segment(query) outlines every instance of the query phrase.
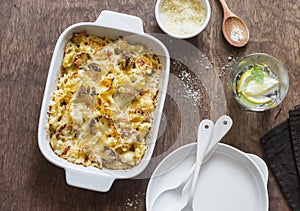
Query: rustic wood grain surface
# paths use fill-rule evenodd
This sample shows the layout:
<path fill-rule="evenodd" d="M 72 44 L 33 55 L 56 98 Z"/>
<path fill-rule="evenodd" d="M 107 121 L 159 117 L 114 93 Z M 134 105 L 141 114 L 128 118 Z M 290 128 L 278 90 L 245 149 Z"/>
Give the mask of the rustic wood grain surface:
<path fill-rule="evenodd" d="M 162 33 L 156 22 L 154 14 L 155 1 L 119 0 L 87 0 L 83 1 L 73 0 L 55 0 L 51 1 L 41 0 L 0 0 L 0 9 L 0 105 L 0 210 L 137 210 L 145 210 L 145 195 L 149 177 L 116 181 L 108 193 L 100 193 L 68 186 L 65 181 L 65 171 L 53 165 L 43 157 L 38 147 L 37 134 L 39 116 L 44 89 L 52 54 L 59 35 L 69 26 L 79 22 L 94 22 L 102 10 L 111 10 L 142 17 L 145 33 Z M 246 152 L 254 153 L 264 158 L 258 139 L 274 126 L 288 117 L 288 111 L 300 102 L 300 0 L 283 1 L 279 0 L 227 1 L 230 8 L 248 24 L 251 36 L 248 45 L 242 48 L 235 48 L 228 45 L 221 32 L 222 10 L 220 3 L 216 0 L 210 0 L 212 11 L 211 19 L 206 29 L 198 36 L 187 41 L 205 55 L 210 62 L 210 71 L 215 71 L 218 80 L 214 82 L 224 89 L 226 101 L 219 108 L 208 94 L 200 90 L 202 98 L 193 105 L 192 100 L 196 100 L 187 92 L 182 92 L 173 86 L 176 81 L 186 90 L 190 81 L 183 79 L 179 68 L 174 63 L 171 69 L 172 81 L 165 104 L 162 127 L 153 156 L 157 157 L 185 143 L 194 141 L 198 122 L 205 117 L 210 117 L 219 113 L 227 113 L 232 117 L 234 124 L 230 132 L 223 141 Z M 229 76 L 235 61 L 242 56 L 256 52 L 263 52 L 275 56 L 286 66 L 290 80 L 290 89 L 282 104 L 270 111 L 258 113 L 245 111 L 234 101 L 229 85 Z M 269 202 L 269 210 L 274 211 L 284 211 L 291 210 L 279 187 L 271 171 L 268 182 Z M 189 133 L 181 133 L 185 128 L 189 128 Z M 196 118 L 189 122 L 189 116 Z M 158 161 L 148 168 L 154 168 Z"/>

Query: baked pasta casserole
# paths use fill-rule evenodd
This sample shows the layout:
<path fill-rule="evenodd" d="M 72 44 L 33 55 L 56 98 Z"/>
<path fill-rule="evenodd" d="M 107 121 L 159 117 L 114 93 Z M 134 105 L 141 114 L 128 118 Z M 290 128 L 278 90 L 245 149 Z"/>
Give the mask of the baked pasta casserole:
<path fill-rule="evenodd" d="M 153 114 L 156 108 L 159 89 L 159 80 L 161 72 L 161 64 L 158 56 L 152 53 L 150 49 L 142 45 L 130 44 L 124 39 L 113 40 L 83 33 L 76 33 L 66 45 L 61 69 L 57 79 L 57 85 L 51 96 L 51 100 L 48 110 L 48 116 L 47 133 L 49 137 L 51 147 L 57 155 L 73 163 L 88 166 L 93 166 L 100 169 L 104 167 L 110 169 L 126 169 L 131 168 L 139 163 L 147 150 L 147 142 L 150 135 Z"/>

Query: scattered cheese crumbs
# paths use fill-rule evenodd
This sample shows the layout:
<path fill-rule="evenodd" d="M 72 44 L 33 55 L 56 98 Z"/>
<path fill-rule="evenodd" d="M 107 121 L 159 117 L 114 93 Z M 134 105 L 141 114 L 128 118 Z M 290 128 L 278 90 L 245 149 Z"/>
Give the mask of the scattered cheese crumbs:
<path fill-rule="evenodd" d="M 227 57 L 227 62 L 224 62 L 221 67 L 220 70 L 219 75 L 218 73 L 219 78 L 226 78 L 229 72 L 230 73 L 232 71 L 233 67 L 238 60 L 239 58 L 236 51 L 234 51 L 229 55 Z M 228 82 L 227 85 L 229 86 Z"/>
<path fill-rule="evenodd" d="M 136 209 L 143 203 L 140 203 L 141 199 L 142 201 L 143 199 L 144 198 L 146 194 L 144 193 L 140 193 L 140 192 L 136 194 L 135 194 L 133 199 L 131 198 L 127 198 L 125 204 L 125 209 Z"/>

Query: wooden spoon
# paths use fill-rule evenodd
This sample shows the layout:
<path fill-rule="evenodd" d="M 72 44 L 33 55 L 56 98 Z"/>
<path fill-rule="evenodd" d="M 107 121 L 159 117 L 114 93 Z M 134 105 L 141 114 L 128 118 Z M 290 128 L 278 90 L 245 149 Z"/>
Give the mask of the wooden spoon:
<path fill-rule="evenodd" d="M 244 21 L 232 12 L 231 11 L 228 7 L 225 1 L 226 0 L 220 0 L 220 2 L 223 8 L 223 12 L 224 14 L 222 28 L 223 34 L 226 40 L 232 45 L 236 47 L 241 47 L 247 44 L 249 40 L 249 36 L 250 37 L 248 28 Z"/>

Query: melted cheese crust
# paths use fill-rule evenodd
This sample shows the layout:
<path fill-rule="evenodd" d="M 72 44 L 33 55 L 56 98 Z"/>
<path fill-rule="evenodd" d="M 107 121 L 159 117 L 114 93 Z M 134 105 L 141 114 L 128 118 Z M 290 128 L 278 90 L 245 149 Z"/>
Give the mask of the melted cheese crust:
<path fill-rule="evenodd" d="M 133 45 L 122 39 L 112 40 L 82 33 L 75 34 L 66 45 L 61 69 L 57 79 L 57 85 L 51 96 L 51 100 L 48 111 L 48 119 L 47 130 L 52 148 L 57 155 L 73 163 L 100 168 L 105 167 L 111 169 L 127 169 L 139 164 L 147 149 L 147 141 L 151 127 L 154 112 L 156 108 L 159 89 L 159 80 L 161 72 L 161 64 L 159 58 L 143 45 Z"/>

